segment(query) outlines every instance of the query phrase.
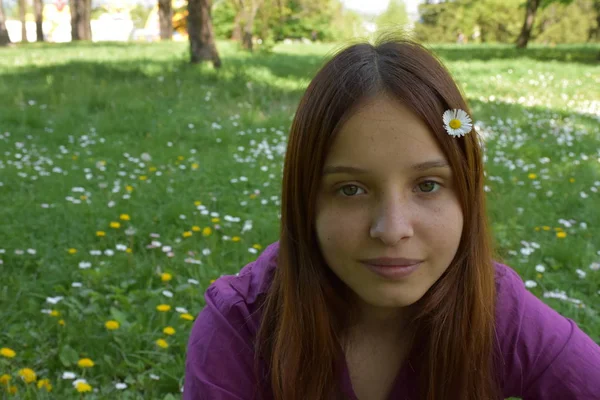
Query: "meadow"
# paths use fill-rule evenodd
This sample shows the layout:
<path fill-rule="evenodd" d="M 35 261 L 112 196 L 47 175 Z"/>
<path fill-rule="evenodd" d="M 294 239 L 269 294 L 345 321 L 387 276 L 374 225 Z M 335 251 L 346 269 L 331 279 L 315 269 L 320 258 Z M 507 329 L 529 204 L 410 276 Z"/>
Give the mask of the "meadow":
<path fill-rule="evenodd" d="M 0 50 L 0 398 L 39 399 L 179 399 L 183 381 L 186 344 L 193 321 L 204 305 L 203 293 L 213 280 L 224 274 L 235 274 L 277 238 L 279 229 L 280 183 L 287 133 L 300 97 L 313 74 L 337 46 L 324 44 L 277 45 L 272 54 L 246 54 L 228 42 L 218 42 L 224 67 L 217 72 L 209 65 L 189 65 L 187 43 L 119 44 L 31 44 Z M 600 66 L 596 59 L 600 46 L 532 46 L 523 52 L 502 45 L 432 46 L 453 73 L 469 99 L 477 129 L 485 139 L 487 191 L 491 221 L 499 259 L 518 270 L 530 291 L 561 313 L 575 320 L 593 339 L 600 342 Z"/>

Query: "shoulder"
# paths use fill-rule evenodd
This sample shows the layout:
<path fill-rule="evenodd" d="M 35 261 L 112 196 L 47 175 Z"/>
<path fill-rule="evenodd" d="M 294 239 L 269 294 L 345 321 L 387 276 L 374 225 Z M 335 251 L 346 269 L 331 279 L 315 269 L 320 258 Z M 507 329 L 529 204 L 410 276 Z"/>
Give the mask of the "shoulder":
<path fill-rule="evenodd" d="M 565 398 L 584 399 L 589 390 L 600 390 L 591 386 L 600 384 L 585 383 L 585 379 L 591 379 L 593 373 L 595 382 L 600 382 L 600 348 L 570 319 L 563 316 L 544 303 L 527 289 L 518 273 L 507 265 L 495 262 L 497 296 L 496 315 L 496 334 L 499 345 L 501 378 L 506 396 L 529 397 L 539 399 L 560 398 L 551 396 L 562 394 Z"/>
<path fill-rule="evenodd" d="M 206 305 L 200 314 L 217 313 L 232 324 L 241 324 L 250 336 L 257 331 L 260 321 L 260 317 L 257 313 L 260 299 L 269 289 L 276 265 L 279 246 L 279 242 L 275 242 L 270 245 L 258 256 L 256 260 L 246 265 L 236 275 L 223 275 L 208 287 L 204 295 Z M 193 342 L 195 329 L 189 341 Z"/>
<path fill-rule="evenodd" d="M 251 390 L 256 387 L 253 373 L 254 351 L 254 342 L 260 323 L 260 316 L 258 312 L 260 296 L 268 291 L 275 266 L 278 249 L 278 241 L 266 248 L 256 260 L 246 265 L 238 274 L 222 276 L 213 283 L 205 292 L 206 304 L 195 321 L 188 342 L 186 360 L 186 372 L 184 392 L 184 399 L 197 399 L 198 397 L 210 399 L 246 399 Z"/>

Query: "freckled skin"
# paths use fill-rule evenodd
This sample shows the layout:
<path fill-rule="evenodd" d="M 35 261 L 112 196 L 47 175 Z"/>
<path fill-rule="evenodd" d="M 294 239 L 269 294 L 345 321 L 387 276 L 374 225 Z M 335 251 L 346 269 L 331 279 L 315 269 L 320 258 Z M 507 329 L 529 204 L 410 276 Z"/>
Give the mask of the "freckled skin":
<path fill-rule="evenodd" d="M 458 197 L 455 191 L 450 167 L 415 171 L 411 165 L 433 160 L 447 160 L 427 126 L 405 106 L 386 96 L 380 96 L 371 100 L 348 120 L 337 136 L 326 158 L 325 166 L 352 166 L 368 170 L 369 174 L 337 173 L 323 177 L 317 201 L 316 230 L 319 245 L 329 268 L 356 294 L 363 314 L 374 320 L 385 320 L 401 313 L 404 308 L 413 304 L 423 296 L 445 271 L 454 257 L 460 241 L 463 224 L 463 216 Z M 404 257 L 424 260 L 420 267 L 409 276 L 397 281 L 389 280 L 373 273 L 360 263 L 360 259 L 376 257 Z"/>

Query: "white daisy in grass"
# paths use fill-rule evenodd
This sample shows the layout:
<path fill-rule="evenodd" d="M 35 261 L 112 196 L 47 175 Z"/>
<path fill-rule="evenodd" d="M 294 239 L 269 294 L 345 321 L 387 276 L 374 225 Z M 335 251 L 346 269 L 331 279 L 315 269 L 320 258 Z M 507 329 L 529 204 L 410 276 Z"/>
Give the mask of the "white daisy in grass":
<path fill-rule="evenodd" d="M 472 130 L 472 121 L 468 114 L 464 110 L 460 109 L 452 109 L 444 112 L 443 116 L 443 120 L 444 126 L 449 135 L 456 137 L 463 136 L 468 133 Z"/>

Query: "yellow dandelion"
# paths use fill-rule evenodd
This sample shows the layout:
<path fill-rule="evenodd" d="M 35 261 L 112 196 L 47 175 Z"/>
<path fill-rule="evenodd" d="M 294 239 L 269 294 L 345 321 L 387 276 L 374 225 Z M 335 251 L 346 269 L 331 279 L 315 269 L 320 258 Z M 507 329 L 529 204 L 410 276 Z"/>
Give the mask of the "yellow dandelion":
<path fill-rule="evenodd" d="M 51 310 L 49 315 L 53 317 L 58 317 L 60 314 L 60 312 L 56 310 Z"/>
<path fill-rule="evenodd" d="M 216 217 L 214 218 L 212 218 L 211 221 L 213 223 L 218 223 L 220 222 L 220 218 Z"/>
<path fill-rule="evenodd" d="M 77 249 L 73 248 L 69 248 L 71 249 L 68 249 L 68 253 L 72 255 L 77 253 Z"/>
<path fill-rule="evenodd" d="M 121 220 L 126 221 L 130 221 L 130 216 L 127 214 L 121 214 L 120 217 Z"/>
<path fill-rule="evenodd" d="M 262 248 L 263 247 L 259 244 L 254 244 L 252 247 L 258 250 L 261 250 Z"/>
<path fill-rule="evenodd" d="M 15 386 L 9 386 L 8 388 L 8 392 L 11 394 L 16 394 L 18 392 L 18 388 Z"/>
<path fill-rule="evenodd" d="M 60 319 L 58 322 L 59 325 L 64 326 L 65 324 L 65 323 L 64 319 Z"/>
<path fill-rule="evenodd" d="M 94 366 L 95 365 L 93 361 L 91 359 L 87 358 L 83 358 L 78 361 L 78 366 L 82 368 L 90 368 Z"/>
<path fill-rule="evenodd" d="M 157 171 L 157 168 L 153 166 L 149 168 L 150 173 L 151 172 L 153 172 Z"/>
<path fill-rule="evenodd" d="M 255 199 L 257 196 L 257 195 L 253 193 L 249 195 L 250 200 L 251 199 Z"/>
<path fill-rule="evenodd" d="M 134 189 L 132 186 L 128 185 L 124 188 L 129 192 L 132 192 Z"/>
<path fill-rule="evenodd" d="M 168 348 L 169 346 L 170 345 L 166 342 L 167 341 L 163 339 L 159 339 L 155 342 L 159 347 L 164 348 Z"/>
<path fill-rule="evenodd" d="M 572 178 L 572 176 L 569 180 L 570 183 L 574 183 L 575 182 L 575 178 Z"/>
<path fill-rule="evenodd" d="M 168 273 L 162 273 L 161 275 L 161 279 L 163 282 L 167 282 L 171 280 L 172 280 L 172 274 Z"/>
<path fill-rule="evenodd" d="M 199 168 L 199 164 L 195 163 L 194 162 L 191 166 L 192 170 L 193 168 L 194 170 Z"/>
<path fill-rule="evenodd" d="M 202 229 L 198 226 L 193 226 L 192 229 L 192 231 L 197 232 L 198 232 Z"/>
<path fill-rule="evenodd" d="M 567 235 L 567 233 L 565 232 L 557 232 L 556 235 L 557 238 L 561 238 L 561 239 L 566 237 Z"/>
<path fill-rule="evenodd" d="M 127 253 L 131 254 L 132 253 L 132 249 L 128 247 L 127 249 L 126 247 L 126 253 Z"/>
<path fill-rule="evenodd" d="M 560 227 L 556 227 L 553 229 L 557 232 L 560 232 L 564 230 Z"/>
<path fill-rule="evenodd" d="M 84 201 L 88 199 L 88 196 L 84 195 L 82 195 L 81 194 L 80 199 Z"/>
<path fill-rule="evenodd" d="M 96 231 L 96 236 L 98 237 L 102 237 L 106 236 L 106 232 L 104 231 Z"/>
<path fill-rule="evenodd" d="M 212 233 L 212 229 L 209 227 L 205 227 L 202 232 L 203 236 L 207 237 L 211 235 Z"/>
<path fill-rule="evenodd" d="M 548 231 L 552 229 L 548 226 L 544 226 L 541 228 L 545 231 Z"/>
<path fill-rule="evenodd" d="M 92 390 L 92 388 L 88 383 L 84 382 L 78 382 L 75 387 L 78 392 L 80 393 L 91 392 Z"/>
<path fill-rule="evenodd" d="M 144 181 L 148 179 L 149 178 L 145 175 L 141 175 L 143 176 L 139 176 L 139 180 Z"/>
<path fill-rule="evenodd" d="M 121 225 L 119 224 L 121 223 L 117 222 L 114 221 L 110 223 L 110 227 L 114 229 L 119 229 Z"/>
<path fill-rule="evenodd" d="M 202 205 L 202 202 L 200 201 L 195 201 L 194 204 L 197 208 L 198 206 Z"/>
<path fill-rule="evenodd" d="M 194 234 L 190 231 L 186 231 L 181 235 L 185 238 L 191 237 Z"/>
<path fill-rule="evenodd" d="M 0 376 L 0 384 L 4 385 L 8 384 L 8 383 L 12 378 L 11 376 L 7 374 L 4 374 Z"/>
<path fill-rule="evenodd" d="M 105 327 L 109 330 L 115 330 L 119 328 L 120 326 L 119 322 L 114 320 L 110 320 L 105 323 Z"/>
<path fill-rule="evenodd" d="M 28 368 L 23 368 L 18 371 L 19 376 L 22 378 L 25 383 L 30 383 L 35 382 L 37 378 L 36 374 L 32 369 Z"/>
<path fill-rule="evenodd" d="M 72 161 L 73 159 L 74 161 L 78 159 L 78 156 L 77 155 L 73 155 L 72 157 Z"/>
<path fill-rule="evenodd" d="M 171 307 L 170 305 L 165 304 L 161 304 L 156 307 L 157 310 L 162 312 L 166 312 L 170 311 Z"/>
<path fill-rule="evenodd" d="M 540 273 L 538 273 L 537 276 L 538 279 L 540 279 L 544 276 Z"/>
<path fill-rule="evenodd" d="M 174 328 L 170 326 L 168 326 L 163 329 L 163 333 L 165 333 L 167 335 L 172 335 L 176 332 Z"/>
<path fill-rule="evenodd" d="M 533 229 L 536 231 L 540 231 L 540 227 L 537 227 L 537 226 Z"/>
<path fill-rule="evenodd" d="M 185 157 L 180 155 L 179 157 L 178 155 L 178 160 L 181 161 L 182 161 L 186 158 Z"/>
<path fill-rule="evenodd" d="M 534 173 L 530 173 L 529 175 L 528 173 L 528 178 L 532 180 L 537 178 L 537 175 Z"/>
<path fill-rule="evenodd" d="M 216 280 L 217 279 L 212 279 L 211 281 L 210 279 L 210 284 L 213 284 Z"/>
<path fill-rule="evenodd" d="M 194 320 L 194 318 L 191 314 L 187 313 L 184 313 L 180 315 L 180 318 L 183 319 L 190 321 Z"/>
<path fill-rule="evenodd" d="M 238 236 L 235 236 L 230 239 L 234 242 L 238 242 L 242 239 Z"/>
<path fill-rule="evenodd" d="M 37 385 L 38 389 L 42 389 L 42 388 L 46 389 L 47 392 L 49 392 L 52 390 L 52 386 L 50 383 L 49 379 L 42 379 L 38 381 Z"/>
<path fill-rule="evenodd" d="M 16 356 L 16 352 L 13 350 L 9 348 L 4 347 L 0 349 L 0 355 L 7 358 L 12 358 Z"/>

